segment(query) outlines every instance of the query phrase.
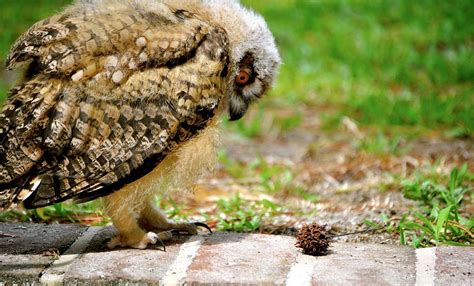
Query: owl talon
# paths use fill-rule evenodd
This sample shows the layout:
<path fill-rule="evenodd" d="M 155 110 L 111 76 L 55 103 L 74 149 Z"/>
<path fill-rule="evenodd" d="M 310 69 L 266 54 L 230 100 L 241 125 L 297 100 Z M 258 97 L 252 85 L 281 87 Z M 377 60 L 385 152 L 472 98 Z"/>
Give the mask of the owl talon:
<path fill-rule="evenodd" d="M 210 227 L 206 224 L 202 222 L 193 222 L 195 223 L 191 223 L 193 224 L 197 227 L 202 227 L 208 230 L 211 235 L 213 233 Z"/>
<path fill-rule="evenodd" d="M 194 222 L 188 224 L 189 228 L 183 229 L 174 229 L 170 230 L 171 234 L 174 235 L 186 234 L 191 235 L 197 234 L 197 227 L 202 227 L 209 231 L 210 235 L 211 234 L 213 233 L 211 229 L 207 224 L 200 222 Z"/>
<path fill-rule="evenodd" d="M 158 234 L 157 241 L 162 247 L 164 252 L 166 252 L 166 247 L 163 240 L 159 237 L 159 236 Z"/>

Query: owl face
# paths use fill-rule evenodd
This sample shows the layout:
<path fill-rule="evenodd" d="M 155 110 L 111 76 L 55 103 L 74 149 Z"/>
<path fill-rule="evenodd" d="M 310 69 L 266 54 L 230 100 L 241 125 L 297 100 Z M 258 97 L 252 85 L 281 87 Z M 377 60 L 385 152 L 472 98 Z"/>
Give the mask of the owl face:
<path fill-rule="evenodd" d="M 276 76 L 280 61 L 276 47 L 272 37 L 268 47 L 267 47 L 250 49 L 246 50 L 238 63 L 233 82 L 233 90 L 230 95 L 229 108 L 230 121 L 238 120 L 245 114 L 250 104 L 263 96 L 271 86 Z"/>
<path fill-rule="evenodd" d="M 263 17 L 243 6 L 237 1 L 229 0 L 225 1 L 207 0 L 213 7 L 212 11 L 217 11 L 213 16 L 217 21 L 227 32 L 229 37 L 231 56 L 231 87 L 228 94 L 228 110 L 231 121 L 240 119 L 246 112 L 250 104 L 263 96 L 272 85 L 277 73 L 280 62 L 280 56 L 274 38 Z"/>
<path fill-rule="evenodd" d="M 234 121 L 240 119 L 246 112 L 250 104 L 263 96 L 271 86 L 275 77 L 279 63 L 276 59 L 266 70 L 271 72 L 263 72 L 257 68 L 258 65 L 262 65 L 262 62 L 257 62 L 258 60 L 255 54 L 250 51 L 248 51 L 243 57 L 238 64 L 238 68 L 233 83 L 233 93 L 230 95 L 229 108 L 230 121 Z"/>

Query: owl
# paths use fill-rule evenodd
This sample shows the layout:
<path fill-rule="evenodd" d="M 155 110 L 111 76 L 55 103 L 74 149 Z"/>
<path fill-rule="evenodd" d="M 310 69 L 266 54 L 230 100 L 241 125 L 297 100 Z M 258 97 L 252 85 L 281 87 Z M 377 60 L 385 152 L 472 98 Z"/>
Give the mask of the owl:
<path fill-rule="evenodd" d="M 70 199 L 81 203 L 102 197 L 105 210 L 119 233 L 107 243 L 111 249 L 117 246 L 144 249 L 150 244 L 169 239 L 178 232 L 196 234 L 198 226 L 208 227 L 202 223 L 172 223 L 154 203 L 154 196 L 189 188 L 193 182 L 211 170 L 216 160 L 216 149 L 219 143 L 218 127 L 221 116 L 232 121 L 240 119 L 251 104 L 263 95 L 272 85 L 278 69 L 280 58 L 274 39 L 263 18 L 234 0 L 78 0 L 61 13 L 36 23 L 14 43 L 6 60 L 7 69 L 24 68 L 24 76 L 17 86 L 12 88 L 0 115 L 0 208 L 5 209 L 21 203 L 25 208 L 38 208 Z"/>

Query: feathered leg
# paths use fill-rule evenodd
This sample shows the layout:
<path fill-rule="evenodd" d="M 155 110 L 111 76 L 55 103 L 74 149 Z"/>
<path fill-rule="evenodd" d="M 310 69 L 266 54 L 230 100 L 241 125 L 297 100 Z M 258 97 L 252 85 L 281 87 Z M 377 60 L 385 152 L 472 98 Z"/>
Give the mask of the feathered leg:
<path fill-rule="evenodd" d="M 141 229 L 136 218 L 136 216 L 131 208 L 123 203 L 127 196 L 121 192 L 116 192 L 104 198 L 106 212 L 111 218 L 114 225 L 118 231 L 118 235 L 110 240 L 107 245 L 111 249 L 118 246 L 123 247 L 127 246 L 140 249 L 145 249 L 150 244 L 155 244 L 160 239 L 159 235 L 153 232 L 146 232 Z"/>
<path fill-rule="evenodd" d="M 164 240 L 171 238 L 174 233 L 184 233 L 192 235 L 197 234 L 197 227 L 200 226 L 205 228 L 212 233 L 211 229 L 205 224 L 197 222 L 193 223 L 186 222 L 174 223 L 176 222 L 171 222 L 167 219 L 165 214 L 155 205 L 154 200 L 149 200 L 145 205 L 143 209 L 140 214 L 139 221 L 139 225 L 144 229 L 148 231 L 157 231 L 160 236 Z"/>

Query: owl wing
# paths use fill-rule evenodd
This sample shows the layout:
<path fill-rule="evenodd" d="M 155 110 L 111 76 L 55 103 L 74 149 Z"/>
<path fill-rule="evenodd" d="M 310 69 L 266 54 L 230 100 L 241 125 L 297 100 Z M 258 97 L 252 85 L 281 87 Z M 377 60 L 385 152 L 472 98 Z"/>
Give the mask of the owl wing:
<path fill-rule="evenodd" d="M 167 5 L 157 3 L 153 5 L 160 7 L 160 13 L 147 11 L 143 11 L 141 7 L 136 7 L 116 1 L 112 7 L 92 6 L 72 7 L 61 14 L 48 18 L 33 25 L 24 35 L 20 37 L 12 47 L 6 61 L 7 68 L 11 69 L 28 60 L 33 60 L 35 69 L 47 74 L 55 74 L 76 75 L 72 80 L 77 80 L 93 76 L 105 68 L 112 73 L 119 68 L 125 75 L 138 68 L 149 65 L 164 65 L 185 60 L 192 55 L 192 52 L 212 29 L 208 24 L 194 17 L 194 15 L 184 10 L 171 10 Z"/>
<path fill-rule="evenodd" d="M 23 61 L 31 60 L 25 83 L 12 90 L 0 117 L 0 208 L 23 201 L 26 207 L 40 207 L 71 198 L 84 201 L 106 195 L 143 176 L 155 168 L 166 156 L 203 129 L 214 116 L 223 97 L 228 67 L 228 45 L 225 32 L 218 28 L 214 28 L 185 11 L 165 11 L 161 14 L 145 14 L 139 10 L 119 9 L 112 13 L 99 11 L 78 13 L 68 12 L 36 24 L 13 46 L 7 63 L 10 68 Z"/>

